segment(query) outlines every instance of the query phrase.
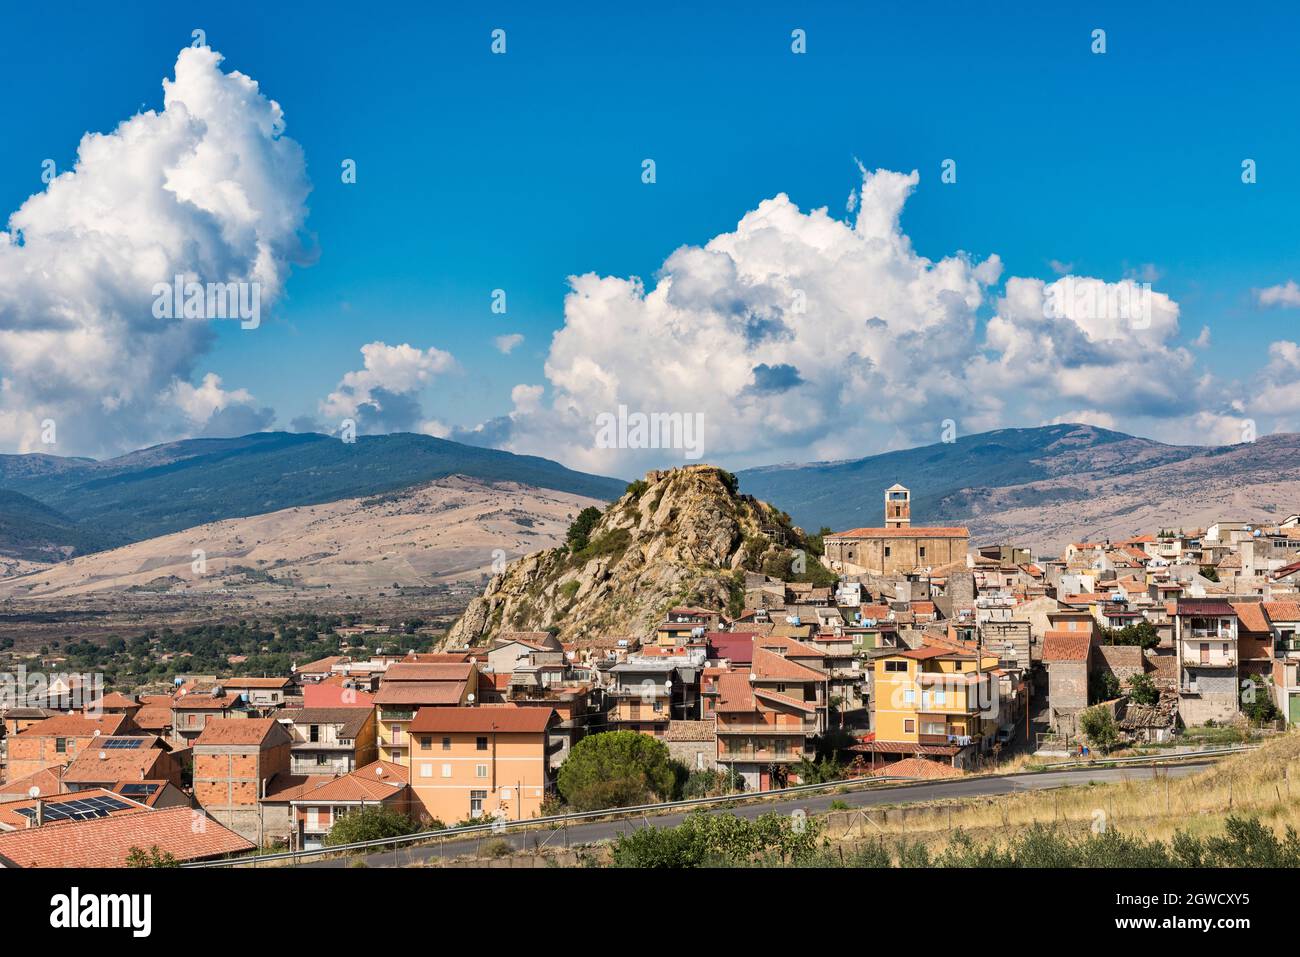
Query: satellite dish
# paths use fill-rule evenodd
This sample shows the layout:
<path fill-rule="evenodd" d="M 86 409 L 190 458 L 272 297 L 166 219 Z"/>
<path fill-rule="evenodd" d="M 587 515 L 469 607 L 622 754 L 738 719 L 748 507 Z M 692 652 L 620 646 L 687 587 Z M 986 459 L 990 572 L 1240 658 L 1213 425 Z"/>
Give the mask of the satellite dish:
<path fill-rule="evenodd" d="M 39 797 L 41 794 L 41 789 L 37 786 L 33 786 L 28 790 L 29 797 L 34 799 Z"/>

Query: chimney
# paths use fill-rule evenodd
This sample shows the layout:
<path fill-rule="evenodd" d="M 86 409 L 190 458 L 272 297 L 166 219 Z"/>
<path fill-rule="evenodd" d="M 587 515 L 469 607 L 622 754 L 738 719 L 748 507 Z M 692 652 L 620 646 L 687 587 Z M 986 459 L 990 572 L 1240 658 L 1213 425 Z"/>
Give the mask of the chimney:
<path fill-rule="evenodd" d="M 41 827 L 44 822 L 44 802 L 42 798 L 38 797 L 35 804 L 35 816 L 31 826 L 36 827 Z"/>

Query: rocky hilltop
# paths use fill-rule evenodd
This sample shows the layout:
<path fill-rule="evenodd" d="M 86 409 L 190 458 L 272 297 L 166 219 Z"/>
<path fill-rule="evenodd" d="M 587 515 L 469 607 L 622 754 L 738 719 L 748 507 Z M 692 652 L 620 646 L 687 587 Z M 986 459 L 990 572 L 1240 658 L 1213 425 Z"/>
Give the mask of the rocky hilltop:
<path fill-rule="evenodd" d="M 650 473 L 604 511 L 582 548 L 560 547 L 533 553 L 513 563 L 489 582 L 482 596 L 474 599 L 445 639 L 449 646 L 483 645 L 501 631 L 555 629 L 564 642 L 607 635 L 647 635 L 670 607 L 688 605 L 724 610 L 738 601 L 744 570 L 762 570 L 772 574 L 789 573 L 797 549 L 809 550 L 803 531 L 791 524 L 789 516 L 770 505 L 738 492 L 735 475 L 713 466 L 697 465 Z M 810 553 L 805 559 L 810 568 L 817 564 Z"/>

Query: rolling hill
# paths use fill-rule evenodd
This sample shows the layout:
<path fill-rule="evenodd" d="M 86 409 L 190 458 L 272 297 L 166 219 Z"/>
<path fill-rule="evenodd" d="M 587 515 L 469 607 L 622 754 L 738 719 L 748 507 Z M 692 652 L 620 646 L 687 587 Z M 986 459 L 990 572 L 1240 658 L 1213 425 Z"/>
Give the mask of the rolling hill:
<path fill-rule="evenodd" d="M 318 434 L 267 432 L 231 439 L 192 439 L 144 449 L 105 461 L 42 455 L 0 455 L 0 489 L 19 494 L 50 511 L 48 516 L 29 505 L 15 513 L 7 537 L 0 540 L 0 555 L 7 540 L 19 548 L 79 554 L 157 537 L 208 523 L 353 498 L 378 495 L 456 475 L 487 482 L 508 482 L 607 501 L 622 495 L 626 481 L 572 471 L 552 461 L 407 433 L 359 437 L 354 444 Z"/>
<path fill-rule="evenodd" d="M 506 483 L 492 483 L 457 475 L 392 493 L 282 509 L 254 516 L 228 519 L 63 561 L 54 565 L 0 579 L 0 599 L 67 600 L 128 591 L 196 597 L 235 596 L 262 602 L 328 595 L 365 595 L 458 580 L 476 580 L 490 570 L 496 557 L 508 560 L 560 543 L 571 521 L 586 506 L 605 504 L 598 499 Z M 195 549 L 203 551 L 203 564 L 195 570 Z"/>

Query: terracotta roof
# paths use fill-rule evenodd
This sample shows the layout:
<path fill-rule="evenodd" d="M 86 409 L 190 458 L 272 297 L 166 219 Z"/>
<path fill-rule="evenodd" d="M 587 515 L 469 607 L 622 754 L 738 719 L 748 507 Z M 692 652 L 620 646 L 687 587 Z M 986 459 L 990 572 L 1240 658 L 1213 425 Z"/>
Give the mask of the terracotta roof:
<path fill-rule="evenodd" d="M 159 731 L 168 728 L 172 725 L 172 710 L 170 704 L 166 706 L 158 706 L 150 705 L 140 708 L 133 717 L 134 724 L 142 730 Z"/>
<path fill-rule="evenodd" d="M 211 746 L 260 746 L 269 738 L 282 736 L 286 744 L 291 738 L 275 718 L 214 718 L 208 720 L 201 734 L 194 742 L 194 747 Z"/>
<path fill-rule="evenodd" d="M 713 719 L 706 720 L 671 720 L 663 735 L 665 741 L 689 742 L 694 741 L 714 741 L 716 737 L 716 726 Z"/>
<path fill-rule="evenodd" d="M 969 538 L 969 530 L 965 527 L 911 527 L 893 528 L 863 527 L 824 536 L 828 539 L 847 538 L 881 538 L 885 537 L 898 538 Z"/>
<path fill-rule="evenodd" d="M 480 706 L 476 707 L 441 707 L 421 708 L 408 726 L 411 733 L 471 732 L 542 733 L 549 727 L 554 715 L 553 709 L 542 707 L 501 707 Z"/>
<path fill-rule="evenodd" d="M 1264 603 L 1254 602 L 1231 602 L 1231 606 L 1237 614 L 1241 628 L 1248 632 L 1266 633 L 1270 631 L 1268 619 L 1265 613 Z M 1300 605 L 1295 609 L 1300 614 Z M 1295 603 L 1280 603 L 1293 605 Z"/>
<path fill-rule="evenodd" d="M 171 854 L 178 862 L 223 856 L 255 849 L 255 845 L 226 828 L 211 816 L 204 818 L 202 828 L 195 827 L 195 812 L 190 808 L 179 807 L 162 810 L 143 810 L 130 814 L 118 814 L 98 819 L 70 823 L 65 826 L 34 828 L 0 834 L 0 857 L 19 867 L 72 867 L 85 868 L 124 867 L 132 847 L 147 851 L 155 845 L 161 852 Z"/>
<path fill-rule="evenodd" d="M 815 713 L 817 709 L 816 702 L 808 702 L 783 694 L 756 686 L 753 690 L 754 698 L 761 698 L 767 701 L 772 701 L 808 713 Z"/>
<path fill-rule="evenodd" d="M 1050 632 L 1044 637 L 1042 657 L 1045 662 L 1062 661 L 1087 661 L 1092 643 L 1089 633 L 1071 634 Z"/>
<path fill-rule="evenodd" d="M 808 681 L 822 681 L 827 679 L 825 674 L 760 647 L 755 647 L 751 668 L 758 677 L 764 679 L 781 679 L 799 682 Z"/>
<path fill-rule="evenodd" d="M 90 718 L 75 714 L 59 714 L 35 723 L 17 734 L 16 737 L 92 737 L 97 733 L 101 735 L 110 736 L 130 726 L 128 716 L 116 714 Z"/>
<path fill-rule="evenodd" d="M 756 711 L 756 705 L 751 686 L 747 675 L 737 672 L 726 672 L 719 676 L 717 682 L 719 697 L 714 709 L 720 713 L 742 713 Z"/>
<path fill-rule="evenodd" d="M 347 660 L 344 656 L 331 656 L 298 666 L 294 668 L 294 673 L 298 674 L 307 673 L 326 673 L 331 671 L 334 665 Z"/>
<path fill-rule="evenodd" d="M 466 689 L 466 682 L 430 681 L 409 681 L 389 682 L 385 681 L 373 698 L 378 705 L 455 705 L 460 702 Z"/>
<path fill-rule="evenodd" d="M 43 769 L 22 778 L 0 783 L 0 794 L 15 794 L 23 796 L 28 796 L 33 787 L 38 788 L 41 795 L 59 794 L 63 789 L 60 784 L 64 767 L 62 765 Z"/>
<path fill-rule="evenodd" d="M 138 748 L 113 748 L 97 749 L 92 746 L 82 751 L 63 773 L 64 784 L 107 783 L 124 780 L 142 780 L 152 776 L 160 761 L 170 766 L 169 752 L 155 746 L 147 740 L 143 740 Z M 155 745 L 158 739 L 152 738 Z"/>
<path fill-rule="evenodd" d="M 226 710 L 240 703 L 240 694 L 232 692 L 218 696 L 200 692 L 193 692 L 178 697 L 173 704 L 173 710 Z"/>
<path fill-rule="evenodd" d="M 327 782 L 335 779 L 335 775 L 296 775 L 283 772 L 278 772 L 267 781 L 266 794 L 259 800 L 265 803 L 280 804 L 287 803 L 298 798 L 303 794 Z"/>
<path fill-rule="evenodd" d="M 399 662 L 390 666 L 384 674 L 382 679 L 383 683 L 394 682 L 420 681 L 429 682 L 466 682 L 476 667 L 468 662 L 427 664 L 408 662 Z"/>
<path fill-rule="evenodd" d="M 375 761 L 348 774 L 332 779 L 298 795 L 292 800 L 304 803 L 381 801 L 392 796 L 407 786 L 409 782 L 409 770 L 403 766 L 383 761 Z"/>
<path fill-rule="evenodd" d="M 259 688 L 276 689 L 283 688 L 292 684 L 292 679 L 287 677 L 235 677 L 221 680 L 222 686 L 230 688 Z"/>
<path fill-rule="evenodd" d="M 869 753 L 891 753 L 912 754 L 916 755 L 927 754 L 939 756 L 953 756 L 960 752 L 961 747 L 956 745 L 934 745 L 914 743 L 870 740 L 863 740 L 857 744 L 849 747 L 850 751 Z"/>
<path fill-rule="evenodd" d="M 963 776 L 965 772 L 946 763 L 913 757 L 890 763 L 871 772 L 875 776 L 897 776 L 928 779 L 948 778 Z"/>
<path fill-rule="evenodd" d="M 1262 605 L 1270 620 L 1274 622 L 1293 622 L 1300 621 L 1300 603 L 1293 601 L 1278 601 L 1276 602 L 1263 602 Z"/>
<path fill-rule="evenodd" d="M 139 707 L 139 702 L 133 698 L 118 692 L 114 692 L 105 695 L 86 706 L 85 711 L 94 711 L 109 708 Z"/>

